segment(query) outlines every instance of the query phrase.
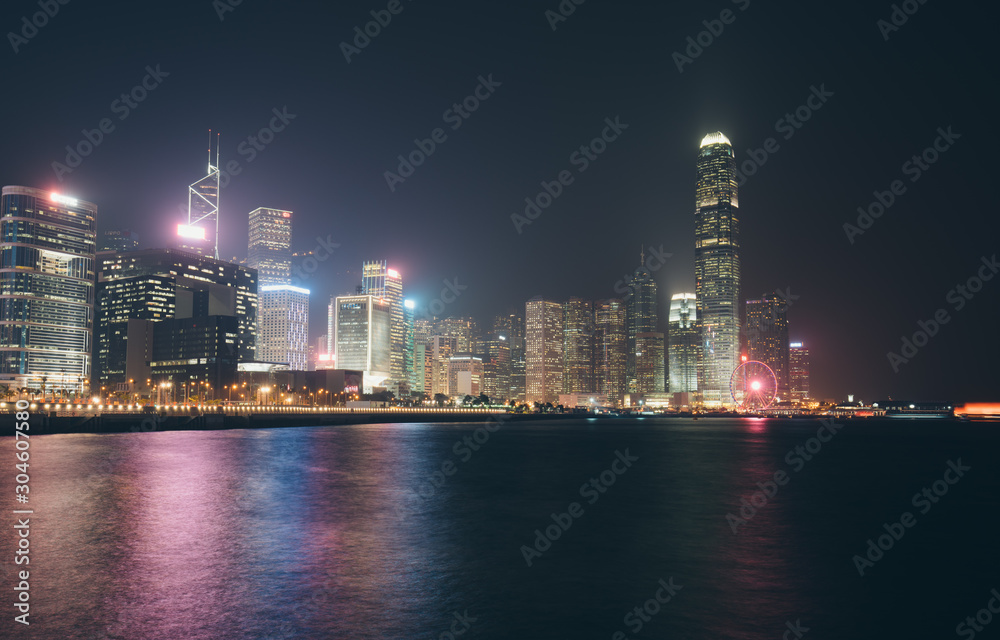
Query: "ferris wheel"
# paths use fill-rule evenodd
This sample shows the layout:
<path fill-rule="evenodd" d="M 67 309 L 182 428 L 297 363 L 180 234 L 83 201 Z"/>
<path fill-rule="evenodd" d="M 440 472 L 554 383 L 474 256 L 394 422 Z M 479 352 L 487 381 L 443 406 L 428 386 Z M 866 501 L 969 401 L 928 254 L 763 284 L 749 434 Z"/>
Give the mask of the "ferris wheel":
<path fill-rule="evenodd" d="M 772 369 L 762 362 L 756 361 L 747 361 L 739 365 L 734 371 L 731 377 L 730 386 L 732 398 L 741 411 L 754 411 L 766 409 L 773 403 L 776 397 L 777 389 L 776 377 Z"/>

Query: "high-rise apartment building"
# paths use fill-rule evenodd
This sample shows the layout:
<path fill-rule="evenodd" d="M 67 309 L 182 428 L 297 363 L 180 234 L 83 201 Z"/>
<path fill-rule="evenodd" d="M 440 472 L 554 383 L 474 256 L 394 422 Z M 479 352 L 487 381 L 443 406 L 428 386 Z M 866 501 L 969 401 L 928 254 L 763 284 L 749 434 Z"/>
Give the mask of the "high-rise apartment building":
<path fill-rule="evenodd" d="M 265 362 L 288 364 L 291 371 L 306 371 L 309 367 L 308 321 L 309 299 L 310 293 L 308 289 L 287 285 L 271 285 L 260 287 L 260 307 L 258 325 L 256 359 Z"/>
<path fill-rule="evenodd" d="M 359 370 L 363 372 L 365 393 L 371 393 L 375 387 L 380 386 L 390 377 L 390 337 L 391 311 L 389 305 L 382 299 L 369 295 L 337 296 L 333 302 L 336 316 L 334 328 L 337 369 Z"/>
<path fill-rule="evenodd" d="M 789 327 L 787 318 L 785 301 L 775 294 L 766 294 L 759 299 L 746 301 L 746 327 L 744 337 L 748 358 L 768 365 L 774 372 L 777 382 L 777 396 L 782 401 L 789 400 Z"/>
<path fill-rule="evenodd" d="M 595 381 L 596 391 L 606 396 L 609 402 L 619 407 L 623 403 L 626 390 L 626 360 L 627 338 L 625 305 L 621 299 L 608 299 L 595 302 L 594 308 L 595 322 Z"/>
<path fill-rule="evenodd" d="M 249 212 L 249 238 L 247 260 L 247 266 L 258 270 L 258 282 L 261 290 L 272 285 L 291 285 L 291 268 L 292 212 L 278 209 L 261 207 Z"/>
<path fill-rule="evenodd" d="M 526 302 L 525 322 L 526 340 L 525 363 L 525 399 L 527 403 L 547 403 L 557 404 L 563 385 L 563 309 L 560 303 L 536 297 Z"/>
<path fill-rule="evenodd" d="M 697 325 L 696 296 L 692 293 L 681 293 L 672 296 L 668 318 L 668 345 L 669 391 L 673 393 L 692 393 L 698 391 L 698 378 L 697 371 L 700 340 Z"/>
<path fill-rule="evenodd" d="M 792 342 L 790 346 L 789 357 L 790 399 L 794 402 L 801 402 L 810 397 L 810 384 L 809 377 L 810 357 L 809 350 L 800 342 Z"/>
<path fill-rule="evenodd" d="M 591 301 L 571 297 L 563 306 L 564 325 L 563 368 L 563 394 L 590 393 L 595 391 L 593 370 L 594 326 L 593 305 Z"/>
<path fill-rule="evenodd" d="M 740 335 L 739 304 L 741 275 L 740 258 L 738 186 L 733 148 L 729 140 L 720 131 L 704 137 L 698 154 L 695 220 L 695 263 L 697 318 L 701 343 L 698 385 L 703 403 L 709 406 L 730 405 L 729 384 L 731 375 L 740 362 Z"/>
<path fill-rule="evenodd" d="M 91 377 L 95 294 L 96 205 L 70 197 L 21 186 L 4 186 L 0 198 L 0 363 L 0 382 L 10 387 L 84 392 Z"/>

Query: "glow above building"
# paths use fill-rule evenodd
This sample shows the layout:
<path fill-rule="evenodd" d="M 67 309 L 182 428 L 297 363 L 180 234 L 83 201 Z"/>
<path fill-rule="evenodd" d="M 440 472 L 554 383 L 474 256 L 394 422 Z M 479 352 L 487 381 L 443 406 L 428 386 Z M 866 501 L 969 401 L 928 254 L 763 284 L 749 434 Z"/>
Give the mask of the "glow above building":
<path fill-rule="evenodd" d="M 182 238 L 200 240 L 204 241 L 206 238 L 206 233 L 204 228 L 182 224 L 177 224 L 177 235 Z"/>

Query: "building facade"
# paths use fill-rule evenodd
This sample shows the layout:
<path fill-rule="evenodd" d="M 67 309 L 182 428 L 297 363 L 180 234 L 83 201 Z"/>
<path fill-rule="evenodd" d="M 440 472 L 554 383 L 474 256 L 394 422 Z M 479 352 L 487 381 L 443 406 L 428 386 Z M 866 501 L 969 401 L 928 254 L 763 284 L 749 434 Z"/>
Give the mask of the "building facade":
<path fill-rule="evenodd" d="M 594 310 L 595 318 L 595 381 L 596 391 L 606 396 L 609 403 L 615 406 L 621 406 L 626 392 L 626 361 L 627 337 L 625 305 L 621 299 L 608 299 L 595 302 Z"/>
<path fill-rule="evenodd" d="M 636 394 L 652 394 L 665 392 L 665 369 L 664 334 L 657 332 L 643 332 L 636 335 Z"/>
<path fill-rule="evenodd" d="M 759 299 L 746 301 L 746 326 L 744 338 L 748 359 L 762 362 L 772 369 L 776 377 L 778 398 L 782 401 L 788 401 L 790 388 L 789 369 L 789 328 L 786 312 L 786 303 L 778 295 L 768 294 Z"/>
<path fill-rule="evenodd" d="M 811 397 L 809 376 L 810 360 L 809 350 L 800 342 L 790 343 L 789 360 L 790 399 L 794 402 L 801 402 Z"/>
<path fill-rule="evenodd" d="M 247 266 L 258 270 L 258 281 L 261 288 L 271 286 L 291 284 L 291 269 L 292 211 L 261 207 L 249 212 L 249 238 L 247 260 Z"/>
<path fill-rule="evenodd" d="M 561 303 L 545 300 L 537 296 L 526 303 L 525 322 L 526 340 L 525 363 L 525 401 L 530 404 L 535 403 L 549 403 L 556 404 L 563 387 L 563 311 Z"/>
<path fill-rule="evenodd" d="M 641 333 L 650 333 L 657 332 L 658 326 L 658 317 L 657 308 L 658 302 L 656 282 L 649 271 L 643 268 L 636 272 L 630 282 L 626 299 L 625 297 L 627 334 L 627 351 L 626 370 L 628 389 L 629 393 L 639 391 L 637 384 L 637 360 L 638 354 L 637 335 Z M 641 264 L 645 265 L 644 251 L 641 255 Z"/>
<path fill-rule="evenodd" d="M 563 372 L 563 394 L 591 393 L 595 390 L 593 361 L 594 345 L 594 324 L 593 305 L 591 301 L 571 297 L 563 306 L 564 323 Z"/>
<path fill-rule="evenodd" d="M 291 371 L 304 371 L 309 369 L 308 315 L 310 290 L 289 285 L 269 285 L 260 287 L 259 301 L 260 313 L 259 312 L 256 359 L 263 362 L 288 364 Z"/>
<path fill-rule="evenodd" d="M 672 295 L 668 318 L 668 347 L 669 391 L 673 393 L 693 393 L 698 391 L 698 352 L 700 344 L 697 322 L 697 313 L 696 296 L 691 292 Z"/>
<path fill-rule="evenodd" d="M 390 336 L 391 314 L 389 305 L 383 300 L 369 295 L 337 296 L 334 302 L 336 317 L 334 325 L 335 347 L 338 369 L 360 370 L 364 372 L 364 383 L 365 393 L 371 393 L 375 387 L 383 385 L 390 375 Z"/>
<path fill-rule="evenodd" d="M 24 186 L 4 186 L 0 199 L 0 383 L 16 388 L 42 389 L 86 393 L 91 378 L 94 322 L 97 205 L 92 203 Z"/>
<path fill-rule="evenodd" d="M 388 268 L 386 260 L 364 262 L 362 266 L 362 278 L 361 293 L 384 301 L 390 311 L 390 379 L 397 385 L 402 382 L 407 387 L 409 383 L 409 373 L 406 367 L 406 322 L 402 280 L 401 275 L 397 270 Z"/>
<path fill-rule="evenodd" d="M 695 221 L 695 262 L 697 319 L 701 343 L 698 382 L 702 402 L 708 406 L 727 406 L 732 404 L 729 392 L 730 376 L 740 362 L 740 332 L 739 309 L 741 274 L 740 255 L 738 190 L 734 152 L 730 142 L 720 131 L 706 136 L 702 141 L 697 161 L 697 175 Z"/>

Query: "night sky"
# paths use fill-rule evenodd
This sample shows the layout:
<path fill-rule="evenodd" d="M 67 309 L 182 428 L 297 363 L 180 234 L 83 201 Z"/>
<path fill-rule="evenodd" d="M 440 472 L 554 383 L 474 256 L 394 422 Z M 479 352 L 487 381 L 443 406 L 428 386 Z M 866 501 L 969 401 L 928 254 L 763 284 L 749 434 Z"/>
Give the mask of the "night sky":
<path fill-rule="evenodd" d="M 703 135 L 720 129 L 732 140 L 740 164 L 772 137 L 778 147 L 740 189 L 744 300 L 778 289 L 791 294 L 791 338 L 811 347 L 813 395 L 820 398 L 996 400 L 1000 277 L 988 282 L 960 308 L 948 291 L 970 279 L 998 249 L 995 152 L 996 70 L 994 19 L 983 6 L 928 0 L 885 38 L 877 22 L 891 20 L 891 3 L 729 2 L 649 3 L 587 0 L 552 29 L 545 10 L 558 11 L 559 2 L 401 2 L 402 11 L 347 62 L 340 46 L 389 2 L 173 2 L 142 3 L 70 1 L 29 39 L 5 43 L 3 111 L 7 134 L 0 172 L 2 183 L 53 189 L 99 204 L 99 230 L 128 227 L 139 232 L 143 248 L 168 245 L 190 185 L 205 172 L 208 128 L 222 133 L 222 166 L 235 159 L 241 169 L 222 190 L 222 259 L 246 257 L 248 212 L 260 205 L 294 210 L 294 249 L 306 252 L 328 237 L 341 246 L 303 283 L 312 290 L 312 336 L 324 334 L 328 296 L 354 291 L 362 260 L 386 258 L 403 273 L 407 296 L 424 306 L 438 296 L 446 279 L 467 287 L 443 315 L 475 315 L 485 322 L 539 294 L 556 299 L 617 297 L 616 284 L 639 265 L 640 246 L 673 254 L 656 273 L 664 319 L 671 294 L 693 290 L 693 219 L 696 152 Z M 510 217 L 566 169 L 574 179 L 539 217 L 517 232 Z M 392 192 L 384 175 L 438 127 L 448 138 Z M 943 308 L 950 320 L 895 373 L 886 356 Z M 61 183 L 52 167 L 106 117 L 115 127 Z M 906 191 L 852 243 L 844 228 L 897 179 Z M 617 117 L 629 127 L 583 170 L 569 158 Z M 444 113 L 492 75 L 493 91 L 456 130 Z M 725 10 L 731 23 L 679 72 L 675 58 Z M 920 176 L 903 165 L 949 129 L 958 136 Z M 0 19 L 4 32 L 21 33 L 24 18 L 40 11 L 37 1 L 9 0 Z M 271 124 L 275 109 L 295 115 L 251 160 L 247 139 Z M 133 109 L 113 104 L 159 65 L 164 77 Z M 813 88 L 828 95 L 799 129 L 778 122 L 813 96 Z"/>

